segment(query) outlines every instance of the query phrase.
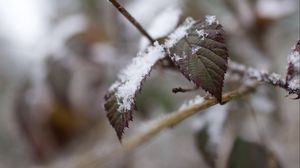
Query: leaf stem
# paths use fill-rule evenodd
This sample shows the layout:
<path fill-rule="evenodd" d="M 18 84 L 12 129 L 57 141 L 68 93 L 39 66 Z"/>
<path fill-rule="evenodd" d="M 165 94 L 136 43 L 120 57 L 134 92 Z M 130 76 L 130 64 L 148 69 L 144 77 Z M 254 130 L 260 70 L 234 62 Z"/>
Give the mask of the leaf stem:
<path fill-rule="evenodd" d="M 173 87 L 172 92 L 176 94 L 176 93 L 180 92 L 183 93 L 197 90 L 199 87 L 200 86 L 195 85 L 195 87 L 191 88 L 180 88 L 182 87 L 174 88 Z"/>
<path fill-rule="evenodd" d="M 118 2 L 115 0 L 109 0 L 119 11 L 124 16 L 141 32 L 146 38 L 148 38 L 149 41 L 153 44 L 155 41 L 147 32 L 133 16 Z"/>

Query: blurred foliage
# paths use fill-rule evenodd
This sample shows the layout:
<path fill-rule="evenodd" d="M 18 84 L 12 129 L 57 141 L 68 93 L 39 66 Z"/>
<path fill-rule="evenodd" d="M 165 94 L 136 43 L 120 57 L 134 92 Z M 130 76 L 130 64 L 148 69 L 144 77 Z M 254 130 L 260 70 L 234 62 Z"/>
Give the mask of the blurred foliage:
<path fill-rule="evenodd" d="M 254 142 L 250 142 L 241 138 L 237 137 L 234 142 L 233 147 L 233 148 L 229 157 L 227 168 L 257 168 L 282 168 L 281 164 L 279 162 L 271 151 L 267 149 L 267 146 L 265 146 L 258 144 Z"/>
<path fill-rule="evenodd" d="M 203 128 L 196 132 L 195 137 L 196 146 L 198 149 L 201 155 L 205 161 L 209 166 L 211 168 L 216 168 L 216 164 L 217 154 L 216 148 L 213 148 L 214 145 L 210 143 L 208 130 L 208 126 L 204 126 Z"/>

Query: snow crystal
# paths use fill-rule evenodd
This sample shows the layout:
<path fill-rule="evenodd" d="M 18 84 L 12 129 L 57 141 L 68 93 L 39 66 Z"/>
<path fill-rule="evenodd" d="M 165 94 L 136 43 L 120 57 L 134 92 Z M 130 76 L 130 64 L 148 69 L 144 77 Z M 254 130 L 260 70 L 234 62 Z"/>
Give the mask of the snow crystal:
<path fill-rule="evenodd" d="M 300 77 L 294 77 L 293 79 L 288 82 L 288 87 L 294 90 L 300 89 Z"/>
<path fill-rule="evenodd" d="M 248 71 L 247 71 L 249 76 L 252 78 L 255 78 L 259 81 L 263 80 L 262 79 L 261 72 L 256 69 L 250 67 L 249 69 L 248 67 Z"/>
<path fill-rule="evenodd" d="M 295 51 L 291 53 L 288 57 L 288 63 L 294 66 L 294 70 L 297 72 L 300 72 L 300 55 L 298 51 Z"/>
<path fill-rule="evenodd" d="M 112 92 L 117 89 L 117 86 L 118 88 L 121 84 L 120 81 L 118 81 L 114 82 L 111 86 L 110 85 L 109 92 Z"/>
<path fill-rule="evenodd" d="M 119 75 L 119 81 L 118 81 L 111 86 L 110 91 L 116 91 L 116 96 L 118 101 L 118 105 L 119 105 L 118 111 L 123 112 L 125 112 L 131 109 L 134 102 L 135 93 L 140 89 L 141 82 L 150 71 L 152 67 L 158 60 L 163 58 L 165 55 L 163 47 L 156 42 L 154 45 L 147 48 L 146 52 L 140 52 L 132 61 Z"/>
<path fill-rule="evenodd" d="M 181 13 L 181 11 L 177 5 L 175 6 L 171 6 L 159 13 L 147 30 L 152 37 L 156 39 L 157 38 L 165 36 L 172 32 L 176 27 L 180 17 Z M 147 47 L 145 46 L 149 45 L 149 41 L 147 38 L 143 37 L 142 38 L 140 42 L 140 47 L 141 49 Z"/>
<path fill-rule="evenodd" d="M 218 25 L 218 21 L 216 20 L 216 16 L 211 15 L 207 15 L 205 18 L 205 21 L 209 24 L 207 25 L 212 25 L 213 23 L 217 23 Z"/>
<path fill-rule="evenodd" d="M 279 83 L 277 82 L 281 80 L 281 75 L 274 73 L 272 73 L 269 77 L 269 78 L 273 84 Z"/>
<path fill-rule="evenodd" d="M 176 54 L 173 54 L 171 58 L 172 58 L 172 60 L 176 62 L 182 59 L 184 59 L 184 57 L 182 57 Z"/>
<path fill-rule="evenodd" d="M 173 33 L 169 35 L 164 45 L 165 45 L 166 48 L 170 48 L 174 46 L 178 41 L 187 35 L 187 30 L 189 30 L 195 22 L 194 18 L 188 17 L 183 24 L 176 29 Z"/>
<path fill-rule="evenodd" d="M 204 40 L 206 36 L 207 38 L 208 34 L 209 33 L 204 33 L 206 32 L 202 29 L 200 30 L 196 30 L 196 34 L 197 33 L 200 38 L 201 36 L 201 40 Z"/>
<path fill-rule="evenodd" d="M 204 98 L 199 95 L 196 96 L 196 97 L 190 100 L 186 101 L 180 106 L 179 110 L 182 110 L 192 105 L 198 104 L 203 102 L 204 100 Z"/>
<path fill-rule="evenodd" d="M 192 50 L 192 54 L 196 54 L 201 47 L 197 46 L 198 47 L 193 47 Z"/>

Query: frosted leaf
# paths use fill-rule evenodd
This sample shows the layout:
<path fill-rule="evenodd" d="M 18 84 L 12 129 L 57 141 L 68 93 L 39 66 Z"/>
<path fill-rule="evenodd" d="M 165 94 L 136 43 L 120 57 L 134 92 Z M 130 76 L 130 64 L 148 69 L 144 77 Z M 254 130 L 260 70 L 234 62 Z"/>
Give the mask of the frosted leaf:
<path fill-rule="evenodd" d="M 173 61 L 178 61 L 184 59 L 185 59 L 186 56 L 183 56 L 183 57 L 176 54 L 174 54 L 174 56 L 172 58 Z"/>
<path fill-rule="evenodd" d="M 192 54 L 196 54 L 201 47 L 197 46 L 195 47 L 193 47 L 192 50 Z"/>
<path fill-rule="evenodd" d="M 224 31 L 222 27 L 213 17 L 207 16 L 206 19 L 203 19 L 196 22 L 191 21 L 181 27 L 175 31 L 175 33 L 170 35 L 170 38 L 166 42 L 165 47 L 173 63 L 187 79 L 194 83 L 198 87 L 200 87 L 206 91 L 212 94 L 220 102 L 222 102 L 222 91 L 224 80 L 224 76 L 226 72 L 227 68 L 227 62 L 228 54 L 225 42 L 224 35 Z M 178 57 L 182 59 L 174 59 Z"/>
<path fill-rule="evenodd" d="M 135 58 L 133 58 L 132 62 L 125 69 L 121 71 L 118 77 L 119 78 L 110 88 L 108 92 L 105 97 L 106 102 L 105 104 L 105 108 L 107 112 L 107 116 L 111 124 L 115 129 L 117 133 L 118 138 L 121 140 L 122 135 L 125 127 L 128 127 L 128 123 L 132 118 L 132 112 L 135 107 L 135 97 L 137 92 L 141 89 L 141 85 L 143 81 L 149 75 L 152 68 L 157 61 L 165 57 L 164 48 L 156 42 L 153 46 L 149 46 L 144 52 L 139 52 Z"/>
<path fill-rule="evenodd" d="M 174 46 L 177 42 L 187 35 L 187 30 L 188 30 L 192 27 L 195 22 L 195 20 L 194 19 L 189 17 L 190 18 L 187 18 L 183 24 L 176 29 L 173 33 L 169 35 L 164 45 L 166 48 L 170 48 Z"/>
<path fill-rule="evenodd" d="M 131 110 L 131 107 L 134 102 L 135 93 L 140 89 L 141 83 L 144 78 L 148 75 L 152 67 L 158 60 L 163 58 L 164 56 L 164 49 L 157 42 L 154 47 L 152 46 L 149 47 L 146 52 L 140 52 L 132 61 L 119 75 L 119 77 L 121 85 L 117 88 L 116 93 L 116 98 L 117 96 L 119 106 L 118 111 L 123 112 L 125 112 Z"/>
<path fill-rule="evenodd" d="M 209 33 L 204 33 L 206 32 L 202 29 L 200 30 L 196 30 L 196 31 L 198 35 L 201 39 L 202 40 L 204 40 L 206 36 L 207 38 L 208 34 Z"/>

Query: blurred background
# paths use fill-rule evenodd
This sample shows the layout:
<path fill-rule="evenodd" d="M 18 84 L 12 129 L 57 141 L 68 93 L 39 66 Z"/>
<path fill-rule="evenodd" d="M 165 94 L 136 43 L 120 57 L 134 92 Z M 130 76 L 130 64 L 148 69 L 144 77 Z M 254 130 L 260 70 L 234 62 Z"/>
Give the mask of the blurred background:
<path fill-rule="evenodd" d="M 118 71 L 125 67 L 146 42 L 141 35 L 108 1 L 102 0 L 0 0 L 0 164 L 0 168 L 37 167 L 76 167 L 77 160 L 86 160 L 87 153 L 95 157 L 121 145 L 107 119 L 103 107 L 103 97 L 108 88 L 117 78 Z M 222 167 L 233 168 L 241 167 L 274 168 L 299 168 L 299 100 L 290 99 L 284 90 L 267 86 L 260 86 L 253 95 L 237 99 L 223 106 L 216 106 L 190 118 L 174 128 L 164 131 L 155 138 L 133 151 L 97 167 L 128 168 L 170 168 L 197 167 L 206 168 Z M 155 25 L 158 30 L 168 26 L 170 20 L 179 24 L 189 15 L 198 20 L 207 14 L 216 15 L 227 33 L 227 43 L 231 59 L 254 67 L 285 75 L 288 56 L 291 52 L 291 48 L 300 37 L 299 14 L 299 0 L 166 0 L 119 0 L 126 8 L 155 38 L 159 37 L 153 28 L 154 21 L 165 16 L 166 24 Z M 178 72 L 157 68 L 152 74 L 138 97 L 138 110 L 134 115 L 134 119 L 126 133 L 125 138 L 137 134 L 148 126 L 146 122 L 176 110 L 186 101 L 204 92 L 198 91 L 193 93 L 175 94 L 171 92 L 172 88 L 180 86 L 191 87 L 192 85 Z M 227 77 L 224 90 L 232 90 L 243 83 L 233 77 Z"/>

